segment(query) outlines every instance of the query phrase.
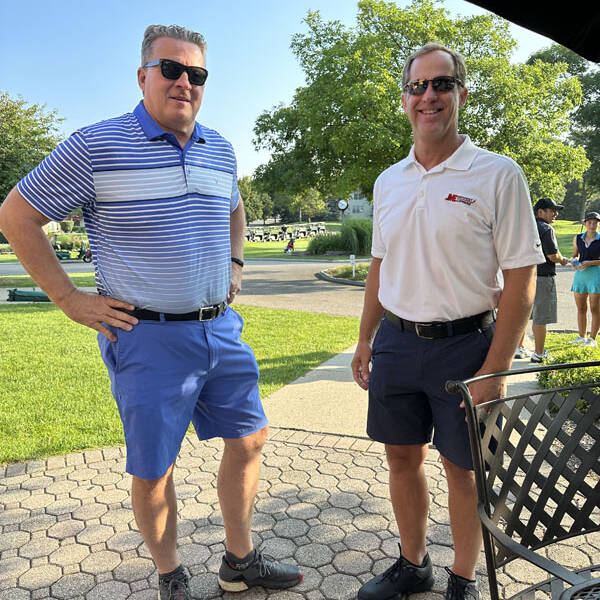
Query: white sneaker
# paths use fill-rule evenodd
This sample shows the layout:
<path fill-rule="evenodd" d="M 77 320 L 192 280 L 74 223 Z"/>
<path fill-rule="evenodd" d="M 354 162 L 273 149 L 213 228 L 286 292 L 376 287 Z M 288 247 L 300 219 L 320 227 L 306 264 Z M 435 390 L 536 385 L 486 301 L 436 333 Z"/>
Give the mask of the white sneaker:
<path fill-rule="evenodd" d="M 585 337 L 578 336 L 573 340 L 569 341 L 568 344 L 575 345 L 585 345 L 586 339 Z"/>
<path fill-rule="evenodd" d="M 520 345 L 517 349 L 514 356 L 515 359 L 522 359 L 526 358 L 530 356 L 530 351 L 524 347 Z"/>
<path fill-rule="evenodd" d="M 583 347 L 598 347 L 598 344 L 594 338 L 588 338 L 580 345 Z"/>
<path fill-rule="evenodd" d="M 542 354 L 538 354 L 538 353 L 534 351 L 531 356 L 530 361 L 530 362 L 535 363 L 541 363 L 545 361 L 553 360 L 553 356 L 549 354 L 545 349 Z"/>

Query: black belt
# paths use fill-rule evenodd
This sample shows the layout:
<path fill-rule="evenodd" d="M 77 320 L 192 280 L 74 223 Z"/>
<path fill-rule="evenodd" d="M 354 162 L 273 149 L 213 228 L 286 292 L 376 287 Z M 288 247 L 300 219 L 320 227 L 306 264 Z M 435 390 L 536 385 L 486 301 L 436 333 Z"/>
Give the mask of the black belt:
<path fill-rule="evenodd" d="M 477 315 L 448 322 L 414 322 L 406 320 L 386 310 L 385 311 L 385 317 L 392 323 L 403 330 L 415 333 L 418 337 L 429 339 L 445 338 L 472 332 L 479 329 L 484 330 L 490 327 L 495 320 L 494 311 L 490 310 Z"/>
<path fill-rule="evenodd" d="M 144 309 L 127 310 L 122 308 L 120 310 L 141 320 L 168 321 L 192 321 L 190 320 L 205 321 L 211 320 L 222 314 L 227 306 L 225 302 L 210 306 L 200 308 L 199 310 L 188 313 L 176 314 L 178 313 L 162 313 Z"/>

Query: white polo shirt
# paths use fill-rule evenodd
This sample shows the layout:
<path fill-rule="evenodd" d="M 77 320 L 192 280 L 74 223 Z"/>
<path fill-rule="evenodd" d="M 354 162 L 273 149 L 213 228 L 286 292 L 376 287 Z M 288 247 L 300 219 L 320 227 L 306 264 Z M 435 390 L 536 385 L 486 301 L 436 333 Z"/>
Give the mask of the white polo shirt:
<path fill-rule="evenodd" d="M 453 320 L 474 315 L 497 307 L 502 288 L 499 278 L 499 269 L 511 269 L 544 263 L 526 180 L 521 168 L 510 158 L 477 148 L 466 135 L 463 143 L 447 160 L 427 171 L 416 160 L 413 147 L 406 158 L 385 170 L 375 181 L 372 256 L 382 259 L 380 274 L 379 300 L 384 308 L 407 320 L 424 322 Z"/>

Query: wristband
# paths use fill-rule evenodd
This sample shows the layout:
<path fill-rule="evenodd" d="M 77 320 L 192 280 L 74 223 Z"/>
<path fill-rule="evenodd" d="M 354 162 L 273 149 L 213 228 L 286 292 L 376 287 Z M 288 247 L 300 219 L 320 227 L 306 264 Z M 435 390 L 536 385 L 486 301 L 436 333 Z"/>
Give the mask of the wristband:
<path fill-rule="evenodd" d="M 240 259 L 235 257 L 231 257 L 231 261 L 237 264 L 241 267 L 245 266 L 244 265 L 244 261 Z"/>

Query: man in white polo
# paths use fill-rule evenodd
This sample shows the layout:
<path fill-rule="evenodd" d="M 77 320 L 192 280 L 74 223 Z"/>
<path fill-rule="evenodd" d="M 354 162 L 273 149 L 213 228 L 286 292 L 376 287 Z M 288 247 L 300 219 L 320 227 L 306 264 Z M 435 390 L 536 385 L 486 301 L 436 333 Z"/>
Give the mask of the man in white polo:
<path fill-rule="evenodd" d="M 466 135 L 458 134 L 458 113 L 467 98 L 465 63 L 459 54 L 438 44 L 428 44 L 409 57 L 403 72 L 403 107 L 412 125 L 414 145 L 406 158 L 381 173 L 374 186 L 373 260 L 368 275 L 358 345 L 352 364 L 354 378 L 361 387 L 369 390 L 368 435 L 385 444 L 390 471 L 390 492 L 401 541 L 401 556 L 388 570 L 364 584 L 358 594 L 362 600 L 383 600 L 401 594 L 426 591 L 433 586 L 432 565 L 426 550 L 426 533 L 429 499 L 424 463 L 431 434 L 442 459 L 448 481 L 450 518 L 455 551 L 446 594 L 447 600 L 478 599 L 475 566 L 482 545 L 476 506 L 476 492 L 464 412 L 459 397 L 445 392 L 445 381 L 508 369 L 531 309 L 535 284 L 535 265 L 543 261 L 524 173 L 513 160 L 476 147 Z M 504 395 L 505 381 L 496 377 L 470 386 L 476 404 Z M 503 270 L 504 288 L 499 284 L 498 271 Z"/>

